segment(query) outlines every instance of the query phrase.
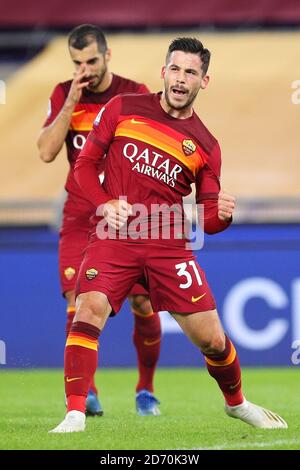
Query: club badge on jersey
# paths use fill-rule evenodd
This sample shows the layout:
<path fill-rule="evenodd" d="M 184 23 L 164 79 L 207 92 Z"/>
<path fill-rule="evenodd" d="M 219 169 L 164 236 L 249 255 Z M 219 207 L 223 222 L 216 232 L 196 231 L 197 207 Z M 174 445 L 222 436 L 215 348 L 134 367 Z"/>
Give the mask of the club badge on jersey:
<path fill-rule="evenodd" d="M 194 142 L 190 139 L 184 139 L 182 143 L 182 148 L 185 155 L 188 156 L 192 155 L 196 150 L 196 146 Z"/>

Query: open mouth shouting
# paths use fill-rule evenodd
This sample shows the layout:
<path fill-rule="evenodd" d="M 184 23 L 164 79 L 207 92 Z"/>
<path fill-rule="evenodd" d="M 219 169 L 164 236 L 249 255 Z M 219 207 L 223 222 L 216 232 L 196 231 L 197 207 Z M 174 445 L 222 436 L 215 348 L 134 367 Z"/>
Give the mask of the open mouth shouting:
<path fill-rule="evenodd" d="M 181 100 L 187 96 L 188 95 L 188 91 L 183 87 L 178 86 L 175 86 L 171 87 L 171 96 L 177 100 Z"/>

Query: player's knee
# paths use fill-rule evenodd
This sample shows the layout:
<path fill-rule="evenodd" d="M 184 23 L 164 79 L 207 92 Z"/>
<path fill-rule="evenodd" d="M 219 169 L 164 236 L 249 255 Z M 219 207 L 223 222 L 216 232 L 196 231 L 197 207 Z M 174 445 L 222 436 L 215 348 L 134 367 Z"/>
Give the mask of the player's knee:
<path fill-rule="evenodd" d="M 133 310 L 138 314 L 146 316 L 153 312 L 152 307 L 150 300 L 148 296 L 140 295 L 134 295 L 129 298 L 129 300 Z"/>
<path fill-rule="evenodd" d="M 85 294 L 81 294 L 83 295 L 79 295 L 76 301 L 76 313 L 74 321 L 80 321 L 88 323 L 93 323 L 93 319 L 96 317 L 100 318 L 105 316 L 106 311 L 106 307 L 104 303 L 89 296 Z"/>
<path fill-rule="evenodd" d="M 68 305 L 68 307 L 74 307 L 75 305 L 75 290 L 72 290 L 64 292 L 64 296 L 67 301 Z"/>
<path fill-rule="evenodd" d="M 75 321 L 79 321 L 83 322 L 90 323 L 95 315 L 95 308 L 91 305 L 83 303 L 80 305 L 81 306 L 76 308 L 76 313 L 74 322 Z"/>
<path fill-rule="evenodd" d="M 225 347 L 225 336 L 224 334 L 220 332 L 215 334 L 205 341 L 203 341 L 201 345 L 201 349 L 203 353 L 209 355 L 218 354 L 224 351 Z"/>

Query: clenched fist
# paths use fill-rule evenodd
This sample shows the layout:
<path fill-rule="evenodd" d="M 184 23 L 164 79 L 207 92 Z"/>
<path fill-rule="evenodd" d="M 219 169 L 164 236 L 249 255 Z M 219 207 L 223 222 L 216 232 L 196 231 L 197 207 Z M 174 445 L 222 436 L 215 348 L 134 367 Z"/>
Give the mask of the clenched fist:
<path fill-rule="evenodd" d="M 131 205 L 124 200 L 109 200 L 104 206 L 103 213 L 104 219 L 107 221 L 108 225 L 117 230 L 119 230 L 126 222 L 128 218 L 132 213 Z"/>
<path fill-rule="evenodd" d="M 219 194 L 218 199 L 218 216 L 220 220 L 226 222 L 231 219 L 232 216 L 234 211 L 235 205 L 235 197 L 221 191 Z"/>

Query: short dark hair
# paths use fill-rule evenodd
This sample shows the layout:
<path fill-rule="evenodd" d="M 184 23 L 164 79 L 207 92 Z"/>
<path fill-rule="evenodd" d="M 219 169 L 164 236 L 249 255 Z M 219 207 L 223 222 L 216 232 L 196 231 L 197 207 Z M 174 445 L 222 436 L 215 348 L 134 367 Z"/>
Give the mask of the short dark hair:
<path fill-rule="evenodd" d="M 188 53 L 198 54 L 201 59 L 202 63 L 202 70 L 205 75 L 208 69 L 211 55 L 210 51 L 204 47 L 201 41 L 196 38 L 188 37 L 180 37 L 173 40 L 169 46 L 166 58 L 167 63 L 172 52 L 177 51 L 182 51 Z"/>
<path fill-rule="evenodd" d="M 102 30 L 98 26 L 90 24 L 83 24 L 74 28 L 70 33 L 68 37 L 68 43 L 69 47 L 72 47 L 81 50 L 89 45 L 93 42 L 97 42 L 99 52 L 105 53 L 107 49 L 107 44 L 105 36 Z"/>

